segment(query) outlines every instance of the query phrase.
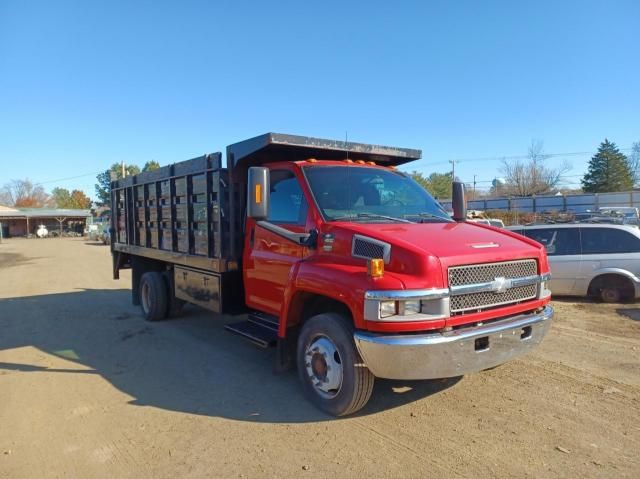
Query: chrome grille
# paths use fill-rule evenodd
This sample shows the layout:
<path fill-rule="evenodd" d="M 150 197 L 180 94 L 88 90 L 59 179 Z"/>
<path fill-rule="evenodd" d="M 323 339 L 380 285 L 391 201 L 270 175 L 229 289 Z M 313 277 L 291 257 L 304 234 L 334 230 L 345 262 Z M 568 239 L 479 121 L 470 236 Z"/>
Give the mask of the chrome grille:
<path fill-rule="evenodd" d="M 537 261 L 532 259 L 450 267 L 448 273 L 450 287 L 492 282 L 497 278 L 503 277 L 511 279 L 537 276 Z M 465 311 L 485 309 L 529 300 L 537 297 L 537 284 L 528 285 L 509 288 L 504 293 L 488 292 L 480 292 L 451 296 L 451 313 L 460 313 Z"/>
<path fill-rule="evenodd" d="M 449 277 L 449 286 L 455 286 L 489 282 L 494 280 L 498 277 L 511 278 L 519 278 L 537 275 L 537 265 L 536 260 L 531 259 L 505 262 L 480 264 L 450 267 L 448 271 Z"/>
<path fill-rule="evenodd" d="M 484 309 L 523 301 L 535 298 L 537 295 L 537 284 L 524 286 L 509 289 L 503 294 L 498 294 L 491 292 L 472 293 L 458 296 L 452 296 L 450 301 L 451 313 L 473 310 Z"/>

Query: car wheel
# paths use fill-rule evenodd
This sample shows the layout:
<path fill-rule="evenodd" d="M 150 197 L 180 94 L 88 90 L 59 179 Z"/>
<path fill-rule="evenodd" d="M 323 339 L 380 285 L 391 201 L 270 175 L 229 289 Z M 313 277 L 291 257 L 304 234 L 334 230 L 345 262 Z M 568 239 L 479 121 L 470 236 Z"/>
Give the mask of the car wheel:
<path fill-rule="evenodd" d="M 605 287 L 601 289 L 600 294 L 601 300 L 606 303 L 618 303 L 622 300 L 623 296 L 621 289 L 614 287 Z"/>
<path fill-rule="evenodd" d="M 297 359 L 298 373 L 305 393 L 314 405 L 325 412 L 335 416 L 344 416 L 358 411 L 368 402 L 373 389 L 374 377 L 364 363 L 356 348 L 353 337 L 353 327 L 348 319 L 336 313 L 324 313 L 310 318 L 303 326 L 298 338 L 297 349 Z"/>

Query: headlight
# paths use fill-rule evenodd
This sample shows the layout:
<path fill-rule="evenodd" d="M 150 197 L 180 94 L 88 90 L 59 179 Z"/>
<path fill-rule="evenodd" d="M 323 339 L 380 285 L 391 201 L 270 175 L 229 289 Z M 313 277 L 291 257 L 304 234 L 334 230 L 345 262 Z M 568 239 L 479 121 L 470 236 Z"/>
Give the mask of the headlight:
<path fill-rule="evenodd" d="M 541 299 L 545 298 L 551 295 L 552 293 L 548 286 L 550 286 L 549 285 L 548 281 L 543 281 L 540 283 L 539 290 L 540 291 L 539 298 Z"/>
<path fill-rule="evenodd" d="M 408 315 L 417 314 L 421 312 L 421 302 L 418 300 L 413 300 L 411 301 L 405 301 L 402 303 L 400 303 L 404 305 L 404 310 L 403 314 Z"/>
<path fill-rule="evenodd" d="M 448 289 L 428 289 L 430 290 L 365 291 L 364 316 L 365 321 L 400 322 L 434 321 L 444 319 L 450 316 L 450 302 Z"/>
<path fill-rule="evenodd" d="M 381 301 L 380 304 L 380 317 L 383 318 L 396 315 L 397 314 L 396 301 Z"/>

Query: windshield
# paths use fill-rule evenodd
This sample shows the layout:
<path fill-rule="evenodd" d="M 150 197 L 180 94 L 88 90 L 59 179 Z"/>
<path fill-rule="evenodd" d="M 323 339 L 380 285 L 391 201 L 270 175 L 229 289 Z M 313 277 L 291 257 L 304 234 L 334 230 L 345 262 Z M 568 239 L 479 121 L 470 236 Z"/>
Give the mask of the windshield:
<path fill-rule="evenodd" d="M 391 222 L 443 222 L 452 221 L 442 207 L 420 186 L 405 173 L 374 168 L 345 166 L 314 166 L 302 168 L 306 177 L 318 206 L 326 220 L 332 221 Z"/>

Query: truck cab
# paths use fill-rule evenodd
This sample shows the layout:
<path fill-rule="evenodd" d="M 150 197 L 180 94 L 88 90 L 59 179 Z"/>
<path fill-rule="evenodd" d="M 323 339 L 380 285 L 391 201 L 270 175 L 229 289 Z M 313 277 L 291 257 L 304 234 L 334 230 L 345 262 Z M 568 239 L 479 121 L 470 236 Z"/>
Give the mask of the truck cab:
<path fill-rule="evenodd" d="M 295 365 L 307 397 L 322 410 L 335 415 L 351 414 L 364 406 L 371 395 L 375 377 L 395 379 L 432 379 L 458 376 L 494 367 L 522 354 L 539 344 L 548 329 L 553 315 L 548 287 L 549 269 L 544 248 L 536 242 L 510 232 L 466 221 L 462 184 L 454 187 L 454 219 L 408 175 L 397 167 L 421 157 L 419 151 L 269 133 L 227 147 L 227 169 L 229 177 L 228 258 L 218 258 L 216 269 L 183 255 L 164 256 L 155 252 L 148 241 L 142 249 L 113 242 L 114 270 L 132 264 L 145 264 L 134 268 L 134 296 L 142 297 L 146 318 L 154 307 L 153 288 L 141 278 L 148 272 L 164 275 L 166 297 L 162 306 L 184 300 L 207 307 L 204 297 L 219 297 L 209 309 L 224 311 L 222 305 L 243 306 L 249 316 L 226 328 L 264 346 L 276 345 L 279 370 Z M 153 262 L 134 260 L 144 255 Z"/>

